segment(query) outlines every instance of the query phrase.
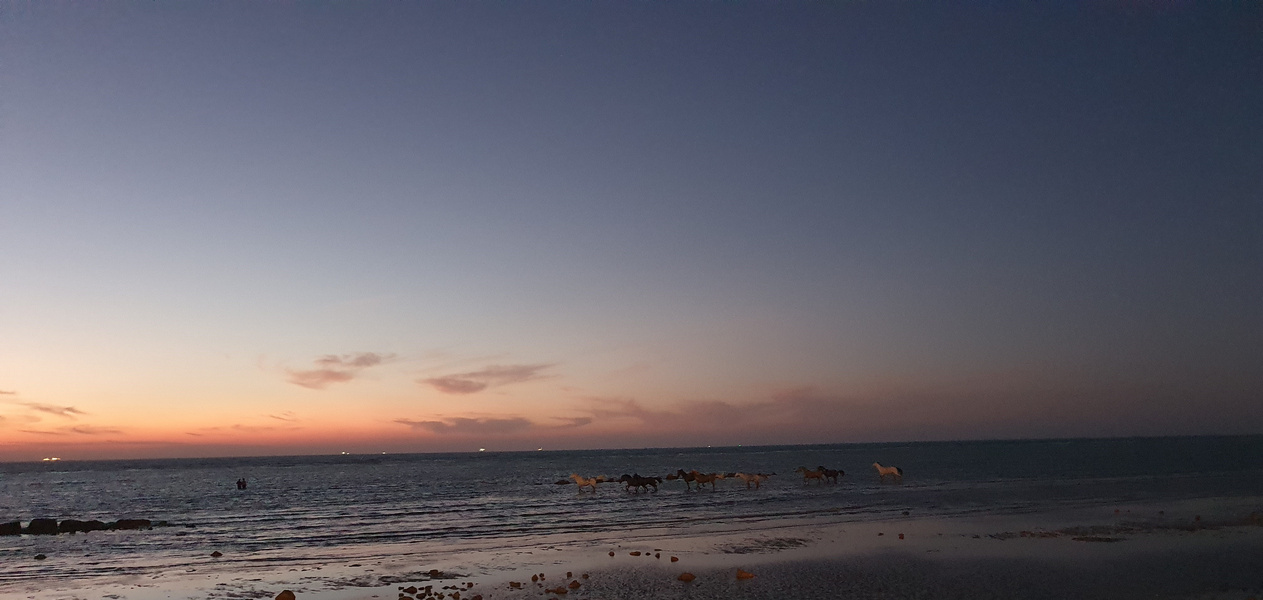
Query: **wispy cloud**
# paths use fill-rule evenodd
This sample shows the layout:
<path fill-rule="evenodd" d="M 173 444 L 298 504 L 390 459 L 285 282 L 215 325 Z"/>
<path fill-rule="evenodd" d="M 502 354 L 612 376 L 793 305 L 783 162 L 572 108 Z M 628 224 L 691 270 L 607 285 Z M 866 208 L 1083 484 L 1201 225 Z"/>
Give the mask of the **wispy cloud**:
<path fill-rule="evenodd" d="M 559 417 L 555 419 L 563 422 L 560 424 L 551 427 L 558 429 L 566 429 L 582 427 L 590 424 L 595 420 L 591 417 L 573 417 L 565 418 Z"/>
<path fill-rule="evenodd" d="M 266 415 L 270 418 L 282 421 L 289 422 L 298 422 L 299 420 L 296 416 L 292 411 L 287 411 L 277 414 L 272 414 Z"/>
<path fill-rule="evenodd" d="M 309 370 L 287 369 L 289 383 L 311 389 L 324 389 L 329 385 L 351 381 L 363 370 L 383 363 L 393 358 L 394 354 L 383 354 L 370 352 L 337 355 L 325 355 L 314 360 L 314 368 Z"/>
<path fill-rule="evenodd" d="M 421 430 L 440 435 L 500 435 L 518 433 L 531 428 L 534 424 L 525 418 L 516 417 L 512 418 L 451 418 L 440 420 L 417 421 L 406 419 L 397 419 L 393 422 L 411 427 L 415 430 Z"/>
<path fill-rule="evenodd" d="M 61 417 L 73 419 L 81 415 L 88 414 L 72 406 L 61 406 L 32 402 L 24 402 L 20 404 L 38 412 L 55 415 Z"/>
<path fill-rule="evenodd" d="M 17 393 L 16 391 L 2 390 L 0 390 L 0 395 L 16 395 Z"/>
<path fill-rule="evenodd" d="M 63 431 L 41 430 L 21 429 L 20 432 L 25 433 L 40 435 L 44 435 L 59 436 L 67 434 Z"/>
<path fill-rule="evenodd" d="M 124 432 L 121 429 L 112 427 L 103 427 L 88 425 L 80 425 L 69 428 L 70 432 L 83 435 L 108 435 L 121 434 Z"/>
<path fill-rule="evenodd" d="M 422 379 L 417 382 L 430 385 L 438 391 L 446 394 L 461 395 L 476 393 L 489 388 L 549 377 L 541 372 L 553 366 L 552 364 L 536 364 L 534 365 L 491 365 L 480 370 Z"/>

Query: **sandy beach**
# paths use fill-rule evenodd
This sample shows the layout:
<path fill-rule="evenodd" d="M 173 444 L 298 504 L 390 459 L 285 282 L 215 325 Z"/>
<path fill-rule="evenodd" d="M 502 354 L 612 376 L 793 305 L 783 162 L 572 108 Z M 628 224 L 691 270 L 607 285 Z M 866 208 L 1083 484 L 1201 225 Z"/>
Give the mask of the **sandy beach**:
<path fill-rule="evenodd" d="M 71 581 L 52 581 L 0 593 L 0 598 L 146 600 L 196 598 L 227 599 L 273 598 L 285 589 L 304 600 L 447 599 L 459 600 L 559 597 L 584 599 L 839 598 L 1259 598 L 1263 590 L 1263 506 L 1257 498 L 1231 498 L 1151 505 L 1091 507 L 1051 513 L 923 519 L 911 514 L 891 520 L 861 522 L 833 520 L 830 516 L 739 525 L 698 523 L 689 528 L 628 531 L 625 536 L 590 538 L 579 532 L 564 532 L 490 547 L 474 543 L 411 544 L 359 549 L 347 556 L 345 549 L 289 555 L 284 549 L 242 557 L 207 557 L 205 565 L 179 572 L 150 571 L 139 565 L 86 589 Z M 679 580 L 684 572 L 695 576 L 690 582 Z M 753 577 L 738 578 L 739 569 Z"/>

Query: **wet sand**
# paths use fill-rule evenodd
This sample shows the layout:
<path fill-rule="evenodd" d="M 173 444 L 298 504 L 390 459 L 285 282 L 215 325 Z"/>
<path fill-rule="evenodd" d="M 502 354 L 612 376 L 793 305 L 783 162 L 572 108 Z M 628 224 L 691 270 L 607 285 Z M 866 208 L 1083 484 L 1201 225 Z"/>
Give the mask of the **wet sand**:
<path fill-rule="evenodd" d="M 1003 598 L 1010 599 L 1093 598 L 1263 598 L 1263 499 L 1211 499 L 1159 506 L 1090 507 L 1054 513 L 922 519 L 913 515 L 877 522 L 832 521 L 827 515 L 816 519 L 735 525 L 698 523 L 688 528 L 629 532 L 625 537 L 589 539 L 580 532 L 559 532 L 556 536 L 483 544 L 411 544 L 386 547 L 335 549 L 291 557 L 283 553 L 208 561 L 194 572 L 172 573 L 138 571 L 84 586 L 81 582 L 50 582 L 40 589 L 0 590 L 0 600 L 27 598 L 141 600 L 197 598 L 226 599 L 273 598 L 285 588 L 302 600 L 425 600 L 460 592 L 459 600 L 549 598 L 590 600 L 647 599 Z M 688 583 L 678 579 L 686 571 L 696 577 Z M 738 569 L 754 576 L 738 580 Z"/>

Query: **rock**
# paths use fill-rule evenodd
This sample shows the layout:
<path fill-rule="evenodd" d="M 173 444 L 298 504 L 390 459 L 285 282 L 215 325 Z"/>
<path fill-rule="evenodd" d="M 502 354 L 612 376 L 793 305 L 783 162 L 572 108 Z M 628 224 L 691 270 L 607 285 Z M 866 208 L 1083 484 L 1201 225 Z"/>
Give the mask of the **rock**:
<path fill-rule="evenodd" d="M 511 581 L 509 584 L 510 588 L 515 589 L 520 589 L 522 584 L 520 582 Z"/>
<path fill-rule="evenodd" d="M 569 570 L 566 574 L 566 578 L 572 578 L 573 576 L 572 572 L 569 572 Z"/>
<path fill-rule="evenodd" d="M 679 558 L 675 556 L 671 556 L 670 559 L 671 562 L 678 562 L 679 560 Z"/>
<path fill-rule="evenodd" d="M 275 597 L 275 600 L 296 600 L 296 597 L 293 591 L 288 590 L 284 590 Z"/>
<path fill-rule="evenodd" d="M 898 539 L 902 540 L 905 539 L 905 535 L 903 533 L 899 533 L 898 535 Z"/>
<path fill-rule="evenodd" d="M 436 578 L 440 577 L 443 573 L 439 570 L 437 569 L 433 569 L 428 572 L 428 573 L 431 578 Z"/>
<path fill-rule="evenodd" d="M 46 555 L 41 553 L 34 556 L 35 561 L 36 560 L 44 560 L 48 557 Z"/>
<path fill-rule="evenodd" d="M 656 559 L 660 559 L 660 553 L 655 553 L 654 556 Z"/>
<path fill-rule="evenodd" d="M 416 594 L 418 590 L 415 586 L 410 586 L 408 587 L 403 589 L 403 591 L 409 594 Z"/>
<path fill-rule="evenodd" d="M 640 556 L 642 552 L 638 551 L 633 551 L 629 553 L 632 556 Z"/>
<path fill-rule="evenodd" d="M 58 533 L 58 522 L 54 519 L 41 518 L 31 520 L 24 532 L 30 535 L 54 535 Z"/>
<path fill-rule="evenodd" d="M 677 579 L 684 582 L 690 582 L 696 579 L 695 575 L 690 573 L 686 572 L 678 576 Z"/>
<path fill-rule="evenodd" d="M 884 536 L 884 532 L 880 532 L 876 535 L 880 536 Z"/>
<path fill-rule="evenodd" d="M 120 519 L 114 523 L 114 528 L 120 530 L 133 530 L 150 528 L 152 526 L 150 520 L 146 519 Z"/>
<path fill-rule="evenodd" d="M 612 557 L 615 556 L 615 552 L 614 551 L 610 551 L 608 555 Z"/>
<path fill-rule="evenodd" d="M 581 585 L 577 580 L 572 580 L 570 584 L 568 584 L 568 587 L 573 590 L 578 588 L 582 586 Z"/>
<path fill-rule="evenodd" d="M 0 523 L 0 536 L 19 535 L 22 533 L 21 521 L 12 521 L 14 522 Z"/>
<path fill-rule="evenodd" d="M 539 576 L 533 574 L 531 577 L 532 582 L 538 582 L 539 580 Z"/>
<path fill-rule="evenodd" d="M 736 574 L 736 578 L 740 580 L 750 579 L 754 578 L 754 574 L 743 570 L 742 569 L 738 569 Z"/>
<path fill-rule="evenodd" d="M 106 523 L 96 519 L 82 522 L 82 531 L 85 532 L 106 530 L 107 528 Z"/>
<path fill-rule="evenodd" d="M 213 551 L 210 556 L 216 558 L 222 557 L 223 555 L 222 553 L 218 551 Z"/>
<path fill-rule="evenodd" d="M 82 521 L 71 519 L 61 520 L 58 526 L 58 533 L 74 533 L 85 530 L 83 528 L 86 524 Z"/>

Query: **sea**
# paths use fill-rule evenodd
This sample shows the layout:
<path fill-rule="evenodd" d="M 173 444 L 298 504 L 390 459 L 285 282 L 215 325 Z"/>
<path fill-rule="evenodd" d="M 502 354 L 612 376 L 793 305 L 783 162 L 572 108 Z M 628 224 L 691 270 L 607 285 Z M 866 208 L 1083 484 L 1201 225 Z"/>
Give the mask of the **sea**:
<path fill-rule="evenodd" d="M 67 580 L 90 587 L 95 578 L 178 570 L 205 562 L 209 548 L 234 556 L 258 556 L 276 566 L 318 550 L 366 558 L 409 544 L 476 541 L 485 547 L 515 543 L 561 530 L 614 535 L 637 530 L 692 527 L 698 524 L 758 524 L 762 527 L 813 519 L 868 521 L 914 516 L 937 517 L 1052 511 L 1069 508 L 1221 498 L 1263 497 L 1263 436 L 941 442 L 599 450 L 0 463 L 0 523 L 41 518 L 90 520 L 146 519 L 166 525 L 143 531 L 100 531 L 76 534 L 0 536 L 0 592 L 29 586 L 32 581 Z M 687 491 L 683 481 L 664 481 L 657 492 L 628 492 L 618 483 L 601 483 L 595 493 L 557 482 L 577 473 L 586 476 L 632 474 L 664 476 L 680 470 L 775 473 L 757 491 L 734 479 L 720 481 L 715 490 Z M 824 466 L 845 471 L 838 484 L 805 483 L 795 468 Z M 903 481 L 879 480 L 872 462 L 902 467 Z"/>

